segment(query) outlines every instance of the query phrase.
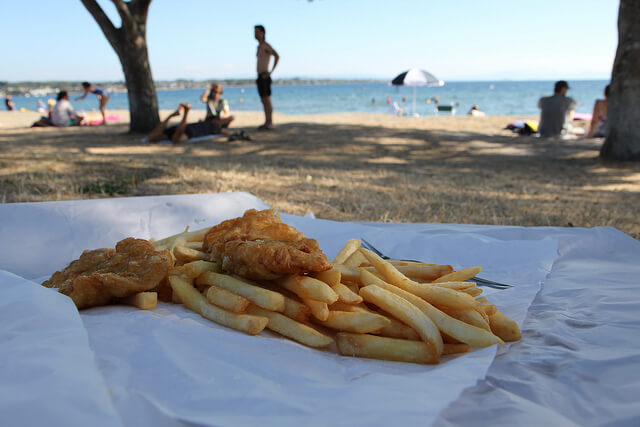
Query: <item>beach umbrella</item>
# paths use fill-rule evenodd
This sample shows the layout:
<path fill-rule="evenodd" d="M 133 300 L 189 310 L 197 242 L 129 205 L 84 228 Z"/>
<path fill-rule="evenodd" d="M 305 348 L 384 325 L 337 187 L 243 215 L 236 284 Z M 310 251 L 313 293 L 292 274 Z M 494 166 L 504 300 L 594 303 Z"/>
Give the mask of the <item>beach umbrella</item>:
<path fill-rule="evenodd" d="M 396 76 L 391 82 L 392 85 L 401 86 L 413 86 L 413 115 L 415 115 L 416 101 L 416 90 L 418 86 L 443 86 L 445 82 L 437 78 L 432 74 L 426 71 L 415 68 L 413 68 Z"/>

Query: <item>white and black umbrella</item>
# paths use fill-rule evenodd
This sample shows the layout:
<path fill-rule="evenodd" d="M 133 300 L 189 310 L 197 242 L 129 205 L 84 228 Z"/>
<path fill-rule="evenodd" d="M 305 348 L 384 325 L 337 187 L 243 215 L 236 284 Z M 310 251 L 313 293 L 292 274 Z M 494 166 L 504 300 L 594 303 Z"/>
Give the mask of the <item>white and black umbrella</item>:
<path fill-rule="evenodd" d="M 440 80 L 430 73 L 416 68 L 412 68 L 396 76 L 391 82 L 392 85 L 401 86 L 413 86 L 413 115 L 415 115 L 416 101 L 416 88 L 419 86 L 444 86 L 444 81 Z"/>

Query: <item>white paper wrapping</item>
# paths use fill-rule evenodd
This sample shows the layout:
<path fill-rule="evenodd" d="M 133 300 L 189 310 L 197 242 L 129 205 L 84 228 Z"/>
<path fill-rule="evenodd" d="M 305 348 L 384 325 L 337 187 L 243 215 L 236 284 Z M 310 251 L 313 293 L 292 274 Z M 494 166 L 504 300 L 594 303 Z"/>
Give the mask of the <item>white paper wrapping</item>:
<path fill-rule="evenodd" d="M 125 425 L 237 425 L 266 423 L 274 425 L 327 424 L 382 425 L 393 419 L 399 423 L 429 425 L 467 389 L 483 379 L 495 356 L 496 347 L 475 351 L 465 356 L 445 358 L 439 366 L 426 366 L 343 357 L 331 352 L 310 349 L 266 332 L 254 338 L 214 324 L 176 305 L 161 304 L 154 311 L 141 311 L 126 307 L 103 307 L 83 311 L 81 317 L 89 340 L 75 352 L 81 356 L 94 352 L 95 363 L 78 364 L 74 356 L 58 366 L 55 388 L 73 389 L 104 410 L 96 413 L 107 425 L 114 412 Z M 110 246 L 125 236 L 160 238 L 183 230 L 185 225 L 198 229 L 241 214 L 246 208 L 265 208 L 265 203 L 245 193 L 208 195 L 170 196 L 0 206 L 0 237 L 17 242 L 12 250 L 0 249 L 0 267 L 28 278 L 38 278 L 63 267 L 87 248 Z M 409 227 L 387 228 L 369 224 L 341 223 L 284 215 L 283 219 L 317 240 L 331 259 L 347 238 L 363 237 L 390 255 L 452 264 L 457 268 L 474 265 L 484 265 L 483 277 L 516 285 L 507 291 L 486 289 L 489 298 L 522 326 L 529 306 L 557 257 L 557 242 L 554 238 L 520 239 L 498 239 L 485 235 L 441 227 L 442 232 L 416 233 Z M 21 425 L 70 425 L 65 417 L 55 417 L 52 405 L 72 410 L 74 399 L 51 399 L 26 379 L 47 363 L 46 357 L 24 365 L 20 357 L 55 329 L 67 329 L 72 322 L 53 322 L 45 329 L 46 317 L 20 325 L 19 332 L 25 338 L 10 346 L 3 346 L 2 358 L 21 369 L 24 382 L 17 378 L 10 387 L 29 395 L 46 416 Z M 51 290 L 23 284 L 25 289 L 37 289 L 43 304 L 78 316 L 73 305 Z M 36 302 L 7 285 L 15 276 L 0 276 L 0 297 L 11 291 L 17 305 L 37 314 Z M 83 389 L 74 385 L 79 365 L 92 372 L 82 377 L 103 379 L 102 389 L 97 380 Z M 0 399 L 0 413 L 19 414 L 20 410 L 11 400 Z M 1 310 L 0 322 L 11 316 L 21 317 L 20 313 Z M 37 237 L 45 235 L 46 247 L 37 246 Z M 58 342 L 48 341 L 48 345 L 57 350 Z M 106 404 L 101 396 L 111 396 Z"/>
<path fill-rule="evenodd" d="M 105 381 L 96 365 L 93 352 L 89 347 L 87 333 L 73 302 L 65 296 L 6 272 L 0 270 L 0 413 L 2 425 L 36 426 L 40 425 L 117 426 L 121 425 L 120 419 L 111 401 Z"/>

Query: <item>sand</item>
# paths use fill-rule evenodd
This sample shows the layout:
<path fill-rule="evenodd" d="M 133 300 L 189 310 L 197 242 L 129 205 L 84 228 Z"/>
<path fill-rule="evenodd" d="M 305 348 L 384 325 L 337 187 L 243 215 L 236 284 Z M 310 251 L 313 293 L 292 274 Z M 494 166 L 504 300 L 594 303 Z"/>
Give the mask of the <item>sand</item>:
<path fill-rule="evenodd" d="M 608 162 L 597 158 L 602 139 L 550 140 L 519 136 L 504 129 L 506 124 L 525 117 L 499 117 L 439 116 L 405 118 L 382 114 L 350 113 L 291 116 L 275 114 L 276 131 L 256 132 L 264 116 L 259 112 L 236 112 L 233 128 L 249 131 L 254 141 L 233 141 L 219 140 L 179 145 L 151 145 L 140 142 L 140 135 L 128 135 L 127 111 L 108 111 L 123 118 L 120 123 L 96 127 L 26 129 L 39 115 L 35 113 L 0 112 L 0 202 L 20 202 L 166 194 L 249 191 L 284 212 L 299 214 L 314 213 L 317 217 L 336 220 L 494 224 L 501 225 L 579 227 L 611 226 L 640 239 L 640 223 L 637 219 L 640 203 L 640 164 Z M 191 120 L 202 118 L 204 111 L 192 111 Z"/>

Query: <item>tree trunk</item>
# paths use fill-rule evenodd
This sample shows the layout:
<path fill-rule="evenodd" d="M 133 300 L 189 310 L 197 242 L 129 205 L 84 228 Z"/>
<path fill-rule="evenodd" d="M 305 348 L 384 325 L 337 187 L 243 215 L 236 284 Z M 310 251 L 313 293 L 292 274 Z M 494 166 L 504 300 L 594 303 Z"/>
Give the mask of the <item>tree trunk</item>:
<path fill-rule="evenodd" d="M 156 92 L 147 55 L 146 42 L 143 49 L 136 49 L 126 48 L 122 49 L 123 55 L 119 55 L 125 77 L 128 94 L 130 117 L 130 132 L 149 132 L 159 123 L 158 104 Z"/>
<path fill-rule="evenodd" d="M 110 20 L 95 0 L 80 0 L 99 25 L 111 45 L 120 59 L 125 78 L 128 94 L 130 117 L 130 132 L 150 132 L 159 122 L 157 97 L 150 66 L 146 41 L 146 25 L 148 10 L 151 0 L 132 0 L 128 2 L 121 0 L 112 0 L 120 16 L 122 23 L 121 28 L 115 28 Z"/>
<path fill-rule="evenodd" d="M 610 94 L 608 100 L 607 125 L 607 137 L 600 151 L 600 157 L 619 160 L 640 160 L 640 0 L 621 0 L 618 18 L 618 28 L 619 40 L 611 78 Z"/>

